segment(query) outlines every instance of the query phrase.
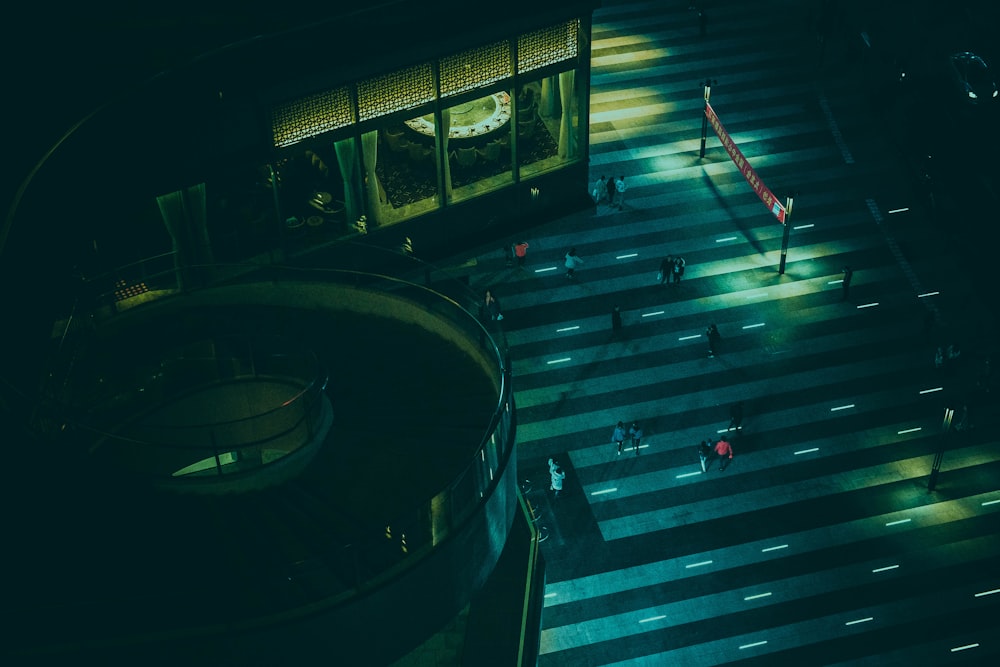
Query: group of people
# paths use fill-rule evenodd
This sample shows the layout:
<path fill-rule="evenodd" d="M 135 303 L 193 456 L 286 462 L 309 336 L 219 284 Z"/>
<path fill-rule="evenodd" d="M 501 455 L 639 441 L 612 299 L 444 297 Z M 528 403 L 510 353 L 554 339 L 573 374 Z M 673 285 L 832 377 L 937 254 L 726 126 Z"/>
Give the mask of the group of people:
<path fill-rule="evenodd" d="M 667 256 L 661 261 L 657 276 L 660 286 L 667 283 L 674 284 L 679 284 L 684 274 L 686 262 L 682 257 Z"/>
<path fill-rule="evenodd" d="M 613 431 L 612 438 L 612 442 L 617 445 L 617 455 L 621 455 L 624 449 L 626 439 L 630 440 L 635 455 L 639 455 L 639 450 L 643 436 L 643 431 L 638 422 L 633 422 L 626 432 L 624 422 L 619 421 Z"/>
<path fill-rule="evenodd" d="M 517 243 L 504 246 L 505 257 L 506 261 L 506 266 L 510 267 L 514 265 L 516 258 L 516 263 L 518 267 L 523 267 L 529 245 L 526 241 L 520 241 Z"/>
<path fill-rule="evenodd" d="M 591 196 L 595 203 L 595 205 L 599 205 L 603 202 L 608 202 L 611 207 L 622 211 L 624 202 L 624 198 L 627 187 L 624 176 L 620 176 L 616 178 L 609 178 L 602 175 L 592 189 Z"/>
<path fill-rule="evenodd" d="M 713 455 L 719 460 L 719 470 L 722 472 L 733 459 L 733 451 L 731 443 L 724 436 L 714 443 L 711 438 L 702 441 L 698 447 L 698 452 L 702 470 L 703 473 L 707 471 Z"/>

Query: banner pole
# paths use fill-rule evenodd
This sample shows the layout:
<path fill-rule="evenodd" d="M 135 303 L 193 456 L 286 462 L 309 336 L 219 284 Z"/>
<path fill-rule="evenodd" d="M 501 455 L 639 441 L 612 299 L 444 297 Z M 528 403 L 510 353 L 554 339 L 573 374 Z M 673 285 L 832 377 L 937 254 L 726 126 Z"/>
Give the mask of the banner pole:
<path fill-rule="evenodd" d="M 784 228 L 783 231 L 781 251 L 779 267 L 779 275 L 783 275 L 785 271 L 790 231 L 790 220 L 792 212 L 793 198 L 790 196 L 786 198 L 786 208 L 783 223 Z"/>
<path fill-rule="evenodd" d="M 705 104 L 702 121 L 702 126 L 700 152 L 700 158 L 704 158 L 706 153 L 709 105 L 711 92 L 711 86 L 716 82 L 708 77 L 702 84 L 704 87 L 704 100 Z"/>

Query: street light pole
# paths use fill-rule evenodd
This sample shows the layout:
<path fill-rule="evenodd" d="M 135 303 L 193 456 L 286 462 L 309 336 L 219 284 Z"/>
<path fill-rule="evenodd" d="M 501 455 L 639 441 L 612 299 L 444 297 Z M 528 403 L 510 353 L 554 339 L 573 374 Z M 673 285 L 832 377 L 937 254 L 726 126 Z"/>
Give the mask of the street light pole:
<path fill-rule="evenodd" d="M 788 246 L 789 245 L 790 225 L 790 221 L 793 205 L 793 197 L 789 195 L 786 199 L 786 208 L 783 223 L 783 231 L 779 270 L 779 275 L 783 275 L 785 271 Z"/>
<path fill-rule="evenodd" d="M 711 91 L 711 86 L 717 82 L 709 77 L 699 84 L 704 87 L 704 96 L 705 106 L 702 119 L 702 127 L 700 151 L 700 157 L 705 158 L 706 149 L 708 126 L 708 107 Z"/>

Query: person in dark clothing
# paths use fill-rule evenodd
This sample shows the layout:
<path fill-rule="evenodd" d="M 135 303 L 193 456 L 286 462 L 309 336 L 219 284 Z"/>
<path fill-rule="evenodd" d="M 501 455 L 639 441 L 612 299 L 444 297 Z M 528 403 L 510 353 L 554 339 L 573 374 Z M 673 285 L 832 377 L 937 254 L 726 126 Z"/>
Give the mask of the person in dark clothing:
<path fill-rule="evenodd" d="M 613 206 L 617 190 L 616 189 L 614 176 L 607 179 L 606 188 L 607 186 L 607 196 L 609 204 Z"/>
<path fill-rule="evenodd" d="M 614 305 L 611 315 L 612 325 L 612 335 L 618 335 L 621 331 L 623 326 L 620 308 L 618 305 Z"/>
<path fill-rule="evenodd" d="M 708 439 L 701 442 L 698 447 L 698 453 L 702 470 L 703 472 L 707 472 L 708 462 L 711 456 L 713 450 L 711 440 Z"/>
<path fill-rule="evenodd" d="M 686 265 L 686 262 L 681 256 L 674 259 L 674 264 L 672 268 L 672 284 L 679 284 L 684 273 Z"/>
<path fill-rule="evenodd" d="M 843 268 L 842 293 L 842 297 L 844 300 L 848 299 L 850 286 L 853 275 L 853 271 L 850 266 L 846 266 Z"/>
<path fill-rule="evenodd" d="M 743 404 L 741 400 L 740 402 L 735 403 L 730 406 L 730 422 L 728 427 L 729 431 L 734 429 L 738 431 L 741 429 L 743 418 Z"/>
<path fill-rule="evenodd" d="M 658 281 L 661 286 L 671 279 L 674 265 L 674 256 L 667 256 L 661 261 L 658 273 Z"/>
<path fill-rule="evenodd" d="M 720 335 L 716 326 L 714 323 L 709 325 L 706 331 L 706 335 L 708 339 L 709 351 L 709 357 L 714 357 L 716 353 L 720 336 Z"/>
<path fill-rule="evenodd" d="M 639 449 L 643 435 L 643 431 L 641 427 L 637 422 L 633 422 L 629 431 L 635 455 L 639 455 Z"/>
<path fill-rule="evenodd" d="M 493 295 L 491 291 L 487 289 L 484 294 L 484 313 L 492 320 L 503 320 L 499 302 Z"/>

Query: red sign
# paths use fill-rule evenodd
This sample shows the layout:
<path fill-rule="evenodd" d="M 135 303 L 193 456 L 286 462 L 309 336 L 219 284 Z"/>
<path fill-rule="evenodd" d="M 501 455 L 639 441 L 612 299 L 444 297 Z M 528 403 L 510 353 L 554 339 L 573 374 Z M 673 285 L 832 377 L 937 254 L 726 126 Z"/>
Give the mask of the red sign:
<path fill-rule="evenodd" d="M 705 113 L 710 123 L 736 166 L 740 169 L 747 181 L 770 211 L 780 222 L 785 223 L 786 210 L 769 189 L 765 186 L 723 126 L 709 103 L 706 101 Z"/>

